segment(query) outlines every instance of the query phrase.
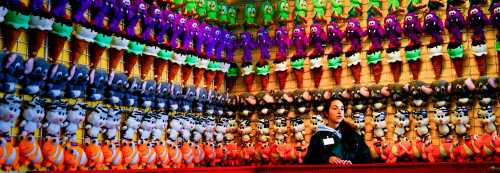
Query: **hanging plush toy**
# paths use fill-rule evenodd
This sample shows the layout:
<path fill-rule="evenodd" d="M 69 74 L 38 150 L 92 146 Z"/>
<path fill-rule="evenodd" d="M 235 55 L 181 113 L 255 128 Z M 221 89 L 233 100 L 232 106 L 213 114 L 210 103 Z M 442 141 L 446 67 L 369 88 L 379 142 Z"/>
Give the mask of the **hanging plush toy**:
<path fill-rule="evenodd" d="M 155 41 L 153 33 L 152 33 L 158 23 L 159 22 L 155 21 L 161 17 L 161 8 L 152 3 L 148 3 L 148 9 L 146 13 L 143 17 L 141 21 L 141 32 L 140 38 L 143 40 L 151 42 Z"/>
<path fill-rule="evenodd" d="M 54 22 L 54 18 L 49 17 L 47 10 L 44 6 L 43 0 L 36 0 L 31 2 L 31 10 L 37 15 L 32 15 L 30 21 L 30 32 L 28 33 L 29 37 L 29 50 L 28 57 L 32 58 L 37 57 L 39 50 L 44 44 L 48 34 L 48 32 L 52 30 L 52 26 Z M 2 19 L 3 18 L 0 11 L 0 15 Z M 4 22 L 1 19 L 0 22 Z"/>
<path fill-rule="evenodd" d="M 31 166 L 36 169 L 39 169 L 42 165 L 43 158 L 41 148 L 38 142 L 33 135 L 30 135 L 26 136 L 22 136 L 20 141 L 18 145 L 19 155 L 19 163 L 22 165 L 27 166 Z"/>
<path fill-rule="evenodd" d="M 140 0 L 135 0 L 133 4 L 128 7 L 128 11 L 126 14 L 124 22 L 125 26 L 125 34 L 129 37 L 135 37 L 137 36 L 135 30 L 136 25 L 138 24 L 141 19 L 144 19 L 144 17 L 147 13 L 146 4 L 144 1 Z"/>
<path fill-rule="evenodd" d="M 477 140 L 478 136 L 472 137 L 468 135 L 464 136 L 462 142 L 457 141 L 453 141 L 454 148 L 453 149 L 453 153 L 451 153 L 455 156 L 455 160 L 460 163 L 470 162 L 476 159 L 473 158 L 479 157 L 476 155 L 480 154 L 480 147 L 481 147 Z M 481 160 L 477 160 L 475 161 L 479 161 Z"/>
<path fill-rule="evenodd" d="M 142 80 L 145 80 L 148 75 L 149 77 L 149 72 L 150 72 L 153 65 L 154 59 L 157 57 L 158 53 L 160 50 L 158 47 L 154 46 L 146 46 L 144 49 L 143 56 L 141 57 L 141 61 L 139 61 L 140 69 L 140 76 Z"/>
<path fill-rule="evenodd" d="M 87 141 L 84 144 L 84 149 L 86 157 L 88 157 L 88 161 L 86 165 L 85 164 L 82 166 L 85 166 L 89 168 L 89 169 L 100 170 L 104 169 L 105 168 L 104 161 L 104 155 L 102 151 L 101 147 L 97 139 L 93 139 L 95 140 Z"/>
<path fill-rule="evenodd" d="M 42 165 L 50 170 L 57 171 L 63 171 L 64 169 L 64 164 L 63 160 L 64 156 L 64 149 L 60 144 L 58 139 L 60 138 L 57 137 L 46 137 L 42 145 L 43 161 Z"/>
<path fill-rule="evenodd" d="M 409 89 L 411 100 L 411 104 L 413 108 L 413 117 L 416 121 L 416 125 L 414 129 L 416 132 L 418 139 L 422 141 L 427 141 L 430 134 L 429 127 L 429 119 L 427 109 L 428 99 L 429 95 L 433 92 L 431 87 L 429 87 L 426 83 L 417 80 L 410 84 Z"/>
<path fill-rule="evenodd" d="M 331 98 L 326 98 L 323 96 L 331 97 L 331 92 L 328 90 L 327 90 L 318 89 L 313 92 L 313 97 L 312 101 L 313 109 L 314 112 L 311 118 L 312 130 L 315 131 L 319 125 L 323 123 L 322 121 L 322 117 L 321 113 L 325 111 L 325 106 L 324 102 L 329 100 Z"/>
<path fill-rule="evenodd" d="M 450 34 L 451 35 L 447 50 L 450 58 L 451 58 L 457 77 L 462 77 L 463 73 L 464 51 L 464 47 L 462 43 L 462 35 L 461 30 L 466 27 L 465 19 L 459 9 L 451 5 L 447 5 L 447 9 L 445 22 L 445 26 Z"/>
<path fill-rule="evenodd" d="M 352 100 L 352 117 L 351 117 L 354 123 L 356 132 L 361 135 L 365 134 L 364 130 L 365 126 L 365 119 L 366 109 L 368 105 L 368 99 L 370 96 L 370 92 L 367 87 L 361 86 L 353 86 L 351 89 L 350 97 Z"/>
<path fill-rule="evenodd" d="M 218 24 L 223 25 L 227 24 L 228 18 L 228 8 L 227 4 L 226 4 L 223 2 L 218 2 L 218 14 L 217 18 L 218 20 Z"/>
<path fill-rule="evenodd" d="M 86 119 L 86 124 L 85 129 L 87 130 L 86 133 L 86 137 L 90 138 L 91 139 L 97 139 L 97 138 L 100 133 L 101 129 L 104 125 L 108 111 L 108 109 L 103 107 L 102 105 L 98 105 L 95 107 L 90 108 L 91 112 Z"/>
<path fill-rule="evenodd" d="M 122 20 L 128 16 L 128 13 L 133 13 L 133 11 L 130 11 L 129 7 L 131 6 L 131 1 L 129 0 L 116 0 L 114 5 L 116 5 L 112 10 L 110 13 L 108 27 L 109 30 L 115 33 L 120 33 L 121 31 L 120 24 Z"/>
<path fill-rule="evenodd" d="M 227 15 L 227 27 L 231 29 L 237 28 L 239 25 L 238 18 L 237 18 L 238 13 L 237 8 L 231 5 L 228 6 Z"/>
<path fill-rule="evenodd" d="M 48 62 L 45 59 L 41 58 L 31 58 L 26 61 L 25 66 L 24 77 L 21 81 L 22 86 L 23 84 L 23 89 L 21 89 L 20 93 L 31 94 L 41 94 L 41 89 L 44 88 L 45 82 L 49 74 L 48 75 L 49 66 Z"/>
<path fill-rule="evenodd" d="M 243 50 L 242 57 L 242 66 L 243 70 L 242 73 L 246 87 L 247 91 L 249 92 L 253 91 L 254 71 L 254 67 L 252 63 L 252 50 L 256 48 L 257 47 L 256 43 L 253 38 L 252 34 L 249 32 L 241 32 L 240 35 L 241 45 L 240 45 Z"/>
<path fill-rule="evenodd" d="M 156 82 L 153 80 L 147 80 L 143 82 L 141 89 L 139 101 L 141 105 L 143 108 L 148 109 L 152 107 L 153 106 L 153 102 L 155 98 Z"/>
<path fill-rule="evenodd" d="M 107 113 L 105 121 L 103 127 L 103 129 L 105 133 L 106 139 L 109 141 L 116 141 L 116 136 L 119 131 L 121 120 L 121 116 L 122 110 L 118 109 L 109 108 Z"/>
<path fill-rule="evenodd" d="M 350 18 L 347 24 L 347 26 L 344 34 L 346 39 L 349 40 L 351 45 L 349 49 L 346 53 L 345 55 L 347 59 L 348 63 L 348 67 L 350 68 L 354 81 L 354 83 L 359 84 L 361 79 L 361 71 L 360 56 L 362 47 L 361 46 L 361 38 L 366 34 L 362 31 L 359 20 L 355 18 Z"/>
<path fill-rule="evenodd" d="M 392 101 L 396 111 L 394 115 L 394 138 L 393 136 L 394 141 L 398 141 L 402 138 L 406 137 L 407 132 L 409 131 L 410 119 L 408 110 L 409 90 L 408 85 L 396 84 L 390 86 L 391 89 Z"/>
<path fill-rule="evenodd" d="M 394 81 L 394 82 L 398 83 L 402 72 L 402 61 L 399 48 L 400 50 L 401 43 L 400 38 L 402 34 L 402 30 L 399 22 L 398 19 L 395 14 L 391 13 L 385 17 L 384 22 L 384 28 L 386 32 L 386 35 L 389 41 L 389 43 L 388 47 L 386 51 L 388 58 L 388 62 L 390 66 Z"/>
<path fill-rule="evenodd" d="M 70 68 L 67 85 L 67 90 L 66 92 L 69 98 L 81 98 L 85 96 L 86 96 L 85 91 L 87 87 L 87 85 L 89 81 L 89 70 L 87 66 L 85 65 L 75 65 Z"/>
<path fill-rule="evenodd" d="M 197 0 L 196 3 L 196 13 L 194 17 L 197 19 L 202 19 L 206 17 L 207 15 L 207 8 L 209 8 L 208 5 L 207 0 Z"/>
<path fill-rule="evenodd" d="M 185 4 L 183 12 L 183 14 L 188 16 L 192 16 L 196 15 L 197 11 L 197 5 L 198 7 L 197 0 L 185 0 Z"/>
<path fill-rule="evenodd" d="M 46 121 L 43 125 L 48 136 L 59 138 L 61 129 L 64 125 L 64 123 L 67 117 L 67 107 L 66 103 L 57 100 L 49 104 L 46 117 Z"/>
<path fill-rule="evenodd" d="M 125 169 L 138 169 L 139 167 L 139 152 L 135 143 L 136 142 L 130 142 L 126 141 L 121 144 L 121 152 L 123 157 L 122 162 L 123 165 Z"/>
<path fill-rule="evenodd" d="M 205 38 L 210 37 L 208 36 L 211 32 L 211 26 L 204 23 L 199 23 L 198 29 L 199 28 L 198 33 L 195 33 L 195 35 L 193 38 L 193 45 L 195 53 L 199 56 L 198 61 L 193 70 L 193 84 L 198 87 L 199 87 L 200 84 L 202 80 L 203 74 L 208 66 L 208 59 L 204 56 L 205 54 L 203 47 L 205 44 Z"/>
<path fill-rule="evenodd" d="M 108 80 L 108 74 L 106 71 L 99 69 L 94 69 L 90 72 L 89 77 L 89 84 L 87 90 L 88 88 L 88 98 L 93 101 L 103 100 L 104 91 L 105 87 Z"/>
<path fill-rule="evenodd" d="M 137 149 L 139 153 L 139 165 L 144 169 L 151 169 L 155 168 L 155 164 L 157 155 L 152 145 L 149 141 L 140 141 L 139 140 Z"/>
<path fill-rule="evenodd" d="M 285 87 L 288 74 L 287 59 L 288 53 L 288 49 L 290 46 L 291 42 L 288 33 L 287 27 L 285 26 L 279 26 L 275 31 L 275 35 L 274 40 L 278 48 L 278 51 L 276 51 L 276 56 L 274 66 L 275 64 L 275 71 L 277 78 L 280 90 L 283 90 Z"/>
<path fill-rule="evenodd" d="M 228 70 L 227 71 L 225 71 L 226 75 L 225 80 L 224 78 L 226 85 L 226 91 L 230 93 L 236 84 L 237 77 L 240 75 L 240 70 L 238 66 L 234 61 L 234 55 L 235 49 L 239 46 L 235 45 L 238 44 L 237 41 L 236 35 L 232 32 L 227 32 L 224 40 L 225 48 L 225 54 L 226 66 L 230 66 L 224 69 Z"/>
<path fill-rule="evenodd" d="M 130 40 L 115 36 L 112 36 L 112 40 L 110 44 L 109 53 L 109 62 L 108 67 L 110 71 L 110 74 L 113 70 L 114 72 L 118 66 L 120 61 L 121 61 L 126 49 L 128 53 L 130 51 L 128 51 Z M 105 50 L 104 49 L 104 47 L 96 46 L 93 47 L 96 48 Z"/>
<path fill-rule="evenodd" d="M 64 96 L 64 93 L 66 89 L 66 85 L 68 76 L 68 71 L 67 67 L 63 64 L 53 64 L 50 69 L 50 73 L 46 82 L 47 82 L 45 87 L 46 93 L 47 96 L 53 99 L 58 99 Z"/>
<path fill-rule="evenodd" d="M 431 39 L 429 44 L 427 47 L 432 64 L 434 72 L 434 79 L 438 80 L 441 76 L 443 63 L 443 59 L 442 46 L 444 40 L 443 39 L 442 35 L 441 35 L 443 31 L 443 25 L 442 21 L 440 17 L 436 15 L 435 10 L 434 12 L 433 10 L 428 12 L 425 16 L 424 23 L 424 31 L 431 36 Z"/>
<path fill-rule="evenodd" d="M 3 153 L 1 157 L 0 158 L 2 170 L 9 172 L 9 171 L 14 170 L 18 170 L 19 168 L 19 150 L 18 148 L 14 146 L 13 142 L 5 138 L 1 137 L 0 140 L 0 148 L 1 146 L 0 152 Z"/>
<path fill-rule="evenodd" d="M 121 105 L 123 104 L 122 100 L 127 89 L 129 84 L 126 76 L 125 73 L 117 73 L 111 72 L 109 76 L 109 81 L 108 79 L 106 90 L 104 94 L 106 98 L 104 99 L 109 103 L 115 105 Z"/>
<path fill-rule="evenodd" d="M 305 0 L 294 0 L 294 4 L 295 8 L 294 11 L 295 21 L 297 21 L 301 23 L 306 23 L 307 19 L 307 1 Z"/>
<path fill-rule="evenodd" d="M 287 0 L 280 0 L 274 5 L 278 7 L 277 8 L 278 21 L 282 23 L 286 23 L 290 21 L 289 13 L 290 13 L 289 1 Z"/>
<path fill-rule="evenodd" d="M 30 135 L 34 135 L 35 131 L 40 128 L 41 128 L 41 121 L 44 119 L 45 115 L 45 110 L 44 108 L 45 104 L 45 100 L 42 99 L 38 97 L 33 97 L 32 99 L 23 110 L 22 115 L 23 115 L 23 119 L 20 124 L 20 126 L 22 129 L 21 135 L 25 136 Z"/>
<path fill-rule="evenodd" d="M 409 12 L 405 17 L 403 24 L 403 30 L 405 35 L 409 38 L 409 42 L 405 48 L 405 57 L 408 62 L 410 69 L 411 72 L 414 80 L 417 80 L 418 78 L 421 67 L 420 53 L 421 40 L 422 28 L 417 15 L 413 12 Z"/>
<path fill-rule="evenodd" d="M 99 29 L 105 29 L 105 26 L 104 21 L 107 16 L 112 14 L 114 6 L 116 5 L 116 0 L 95 0 L 97 1 L 92 1 L 92 3 L 90 9 L 93 15 L 92 14 L 91 23 L 92 25 Z"/>
<path fill-rule="evenodd" d="M 10 139 L 9 131 L 14 127 L 15 123 L 21 112 L 20 108 L 21 106 L 21 99 L 18 97 L 14 95 L 8 94 L 4 95 L 4 96 L 1 101 L 0 108 L 0 134 L 3 139 L 11 140 Z"/>
<path fill-rule="evenodd" d="M 326 22 L 326 19 L 325 15 L 327 6 L 327 4 L 326 0 L 314 0 L 312 1 L 314 9 L 313 16 L 313 18 L 317 20 L 322 22 Z"/>
<path fill-rule="evenodd" d="M 341 84 L 342 66 L 342 60 L 341 55 L 343 51 L 342 48 L 342 40 L 344 36 L 344 34 L 339 28 L 336 22 L 332 21 L 327 24 L 326 32 L 327 36 L 327 42 L 332 46 L 330 50 L 326 53 L 328 56 L 328 68 L 330 69 L 331 75 L 334 78 L 336 86 Z"/>
<path fill-rule="evenodd" d="M 291 65 L 294 75 L 296 79 L 297 87 L 299 89 L 303 87 L 303 81 L 304 65 L 304 61 L 306 54 L 306 47 L 308 43 L 307 40 L 306 32 L 304 26 L 299 24 L 300 25 L 296 25 L 293 31 L 292 36 L 292 44 L 293 44 L 295 48 L 295 52 L 291 59 Z"/>
<path fill-rule="evenodd" d="M 123 66 L 124 70 L 129 78 L 132 75 L 134 67 L 137 63 L 138 59 L 138 56 L 142 55 L 143 52 L 145 48 L 145 45 L 134 41 L 130 41 L 128 44 L 127 54 L 125 54 L 125 56 Z M 119 62 L 119 58 L 117 57 L 115 60 Z"/>
<path fill-rule="evenodd" d="M 495 47 L 497 54 L 497 61 L 500 62 L 500 31 L 500 3 L 498 2 L 492 1 L 489 8 L 490 16 L 490 18 L 489 19 L 492 25 L 497 31 L 496 38 Z M 498 68 L 500 74 L 500 65 Z"/>
<path fill-rule="evenodd" d="M 253 2 L 247 1 L 247 2 L 244 6 L 244 13 L 245 19 L 244 17 L 244 22 L 243 22 L 245 26 L 252 28 L 252 27 L 256 27 L 257 25 L 256 21 L 257 13 L 255 5 L 254 6 Z"/>
<path fill-rule="evenodd" d="M 85 119 L 85 109 L 86 105 L 82 103 L 75 103 L 77 104 L 70 105 L 68 108 L 67 118 L 65 122 L 64 123 L 65 127 L 64 131 L 64 135 L 66 139 L 66 141 L 71 143 L 75 145 L 77 141 L 76 136 L 77 130 L 81 128 L 82 127 L 82 123 Z"/>
<path fill-rule="evenodd" d="M 369 5 L 368 9 L 367 14 L 368 12 L 368 16 L 382 16 L 382 12 L 381 7 L 382 9 L 382 2 L 379 0 L 369 0 L 368 3 L 368 7 Z"/>
<path fill-rule="evenodd" d="M 268 83 L 269 81 L 270 65 L 268 61 L 270 60 L 270 53 L 269 49 L 273 46 L 274 43 L 269 34 L 268 30 L 265 28 L 261 28 L 257 31 L 257 35 L 256 42 L 257 44 L 260 49 L 260 56 L 261 56 L 257 64 L 256 71 L 257 75 L 259 75 L 261 80 L 261 90 L 267 90 Z"/>
<path fill-rule="evenodd" d="M 224 75 L 226 70 L 226 73 L 229 67 L 229 64 L 225 63 L 223 57 L 222 59 L 222 54 L 224 51 L 226 46 L 225 41 L 229 35 L 227 35 L 228 31 L 224 30 L 221 30 L 218 35 L 217 32 L 215 35 L 217 43 L 216 47 L 215 48 L 215 53 L 216 61 L 212 63 L 209 63 L 209 70 L 214 69 L 216 73 L 215 75 L 214 84 L 214 89 L 217 91 L 221 88 L 224 81 Z"/>
<path fill-rule="evenodd" d="M 1 71 L 2 77 L 0 80 L 2 82 L 0 86 L 1 91 L 5 93 L 14 93 L 16 90 L 16 86 L 20 79 L 22 79 L 25 71 L 24 66 L 23 59 L 21 55 L 16 53 L 10 53 L 4 57 L 3 60 Z"/>
<path fill-rule="evenodd" d="M 486 25 L 490 24 L 490 21 L 484 14 L 481 7 L 477 4 L 470 6 L 468 13 L 467 20 L 467 24 L 469 28 L 473 30 L 472 35 L 472 54 L 474 55 L 478 68 L 479 75 L 482 76 L 486 74 L 486 70 L 487 66 L 486 61 L 488 51 L 486 46 L 484 28 Z"/>
<path fill-rule="evenodd" d="M 91 0 L 85 0 L 81 1 L 69 1 L 69 3 L 71 7 L 71 18 L 73 22 L 84 25 L 88 24 L 89 21 L 88 20 L 85 15 L 85 13 L 90 6 L 91 6 L 92 2 Z"/>
<path fill-rule="evenodd" d="M 14 7 L 7 11 L 7 12 L 4 17 L 5 20 L 3 22 L 2 30 L 5 36 L 3 38 L 3 49 L 9 52 L 13 52 L 17 50 L 14 49 L 17 43 L 18 39 L 21 34 L 23 30 L 27 30 L 29 27 L 30 18 L 31 16 L 19 11 L 13 10 L 17 8 Z"/>
<path fill-rule="evenodd" d="M 367 29 L 364 31 L 367 35 L 370 40 L 371 44 L 370 48 L 367 52 L 367 61 L 370 66 L 371 69 L 375 79 L 375 83 L 378 83 L 380 81 L 382 72 L 382 49 L 383 49 L 382 45 L 382 41 L 381 39 L 385 36 L 385 32 L 380 23 L 378 19 L 372 16 L 369 17 L 367 21 Z"/>
<path fill-rule="evenodd" d="M 260 6 L 260 13 L 261 13 L 264 26 L 268 26 L 274 23 L 274 9 L 273 5 L 269 0 L 265 0 Z"/>
<path fill-rule="evenodd" d="M 122 153 L 119 148 L 118 143 L 110 142 L 106 142 L 105 144 L 101 146 L 101 148 L 104 158 L 104 164 L 109 166 L 111 170 L 119 170 L 123 169 L 122 164 Z"/>
<path fill-rule="evenodd" d="M 207 11 L 207 15 L 205 20 L 208 22 L 218 22 L 217 15 L 219 11 L 219 7 L 216 1 L 217 0 L 206 0 Z"/>
<path fill-rule="evenodd" d="M 142 117 L 142 112 L 136 109 L 134 109 L 134 111 L 129 114 L 126 121 L 125 120 L 125 125 L 121 128 L 123 129 L 122 138 L 126 139 L 127 140 L 133 140 L 134 135 L 137 133 L 137 129 L 138 129 L 141 123 Z"/>
<path fill-rule="evenodd" d="M 433 120 L 435 123 L 438 129 L 439 135 L 440 137 L 444 137 L 448 136 L 451 131 L 450 128 L 451 124 L 450 119 L 450 115 L 448 114 L 449 110 L 449 106 L 451 89 L 451 84 L 444 80 L 440 80 L 433 83 L 434 91 L 432 95 L 433 95 L 434 105 L 433 104 L 434 110 L 434 115 Z"/>
<path fill-rule="evenodd" d="M 490 134 L 496 130 L 496 116 L 494 113 L 493 106 L 496 101 L 492 98 L 492 94 L 497 87 L 497 82 L 495 78 L 483 76 L 475 81 L 475 85 L 477 88 L 477 92 L 476 96 L 478 100 L 480 107 L 477 113 L 478 117 L 480 120 L 483 131 L 483 133 L 487 133 Z"/>
<path fill-rule="evenodd" d="M 344 6 L 344 4 L 342 0 L 329 0 L 329 2 L 331 6 L 331 21 L 340 21 L 345 19 L 344 14 L 344 10 L 343 12 Z"/>
<path fill-rule="evenodd" d="M 469 119 L 469 112 L 470 108 L 469 106 L 472 102 L 472 98 L 473 92 L 475 88 L 474 84 L 471 78 L 466 78 L 464 79 L 458 79 L 453 82 L 452 90 L 455 100 L 457 100 L 456 105 L 455 112 L 451 119 L 454 126 L 455 133 L 458 135 L 466 135 L 469 128 L 470 130 Z"/>
<path fill-rule="evenodd" d="M 205 74 L 205 87 L 210 87 L 215 77 L 217 71 L 219 67 L 217 62 L 216 61 L 215 51 L 216 47 L 219 42 L 220 38 L 215 37 L 218 36 L 220 37 L 221 33 L 221 30 L 217 27 L 213 27 L 209 30 L 212 32 L 208 32 L 208 30 L 206 30 L 207 34 L 206 34 L 204 39 L 205 43 L 205 48 L 206 56 L 209 60 L 207 66 L 207 70 L 208 70 Z"/>
<path fill-rule="evenodd" d="M 387 99 L 391 94 L 389 90 L 389 87 L 385 86 L 377 85 L 373 85 L 375 86 L 370 87 L 370 99 L 372 111 L 373 123 L 373 136 L 376 139 L 384 138 L 387 131 L 386 126 L 387 128 L 386 118 L 387 112 Z"/>
<path fill-rule="evenodd" d="M 312 44 L 313 48 L 314 47 L 312 51 L 307 54 L 310 58 L 311 64 L 310 69 L 311 67 L 311 72 L 314 83 L 314 88 L 318 88 L 320 84 L 322 75 L 323 74 L 322 63 L 322 58 L 324 54 L 324 50 L 323 45 L 326 44 L 327 38 L 327 36 L 324 30 L 320 24 L 316 23 L 311 25 L 308 40 L 307 42 Z"/>

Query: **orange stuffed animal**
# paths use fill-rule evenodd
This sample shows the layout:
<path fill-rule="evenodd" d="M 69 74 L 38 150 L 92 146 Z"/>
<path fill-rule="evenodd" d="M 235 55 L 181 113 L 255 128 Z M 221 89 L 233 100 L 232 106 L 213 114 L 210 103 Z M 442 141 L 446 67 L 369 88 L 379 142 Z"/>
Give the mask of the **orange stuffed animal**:
<path fill-rule="evenodd" d="M 421 140 L 418 140 L 412 145 L 411 150 L 411 155 L 410 155 L 413 161 L 423 161 L 427 160 L 427 153 L 425 152 L 426 148 L 429 144 L 428 142 L 425 142 Z"/>
<path fill-rule="evenodd" d="M 439 146 L 432 145 L 432 144 L 427 147 L 426 148 L 426 152 L 430 163 L 434 163 L 448 160 L 453 161 L 455 160 L 455 156 L 453 152 L 454 150 L 453 144 L 452 143 L 450 139 L 445 139 L 444 143 L 443 141 Z"/>
<path fill-rule="evenodd" d="M 145 141 L 140 141 L 139 146 L 138 144 L 138 149 L 140 156 L 139 164 L 144 168 L 151 169 L 153 169 L 156 162 L 156 153 L 155 151 L 149 142 Z"/>
<path fill-rule="evenodd" d="M 192 143 L 190 142 L 184 142 L 182 145 L 181 149 L 183 161 L 182 167 L 188 168 L 192 168 L 194 167 L 193 158 Z"/>
<path fill-rule="evenodd" d="M 124 165 L 126 169 L 136 169 L 140 168 L 138 166 L 140 158 L 139 157 L 139 153 L 135 144 L 135 143 L 126 141 L 122 143 L 121 151 L 123 156 L 122 164 Z"/>
<path fill-rule="evenodd" d="M 19 166 L 19 163 L 18 148 L 13 146 L 11 141 L 9 141 L 2 137 L 1 139 L 0 137 L 0 165 L 2 166 L 4 171 L 18 170 Z"/>
<path fill-rule="evenodd" d="M 171 159 L 171 163 L 173 168 L 180 168 L 182 163 L 182 154 L 180 150 L 180 147 L 176 144 L 178 143 L 172 143 L 171 147 L 169 147 L 169 155 Z"/>
<path fill-rule="evenodd" d="M 122 153 L 119 148 L 118 144 L 115 144 L 111 142 L 109 142 L 104 145 L 101 146 L 101 149 L 103 153 L 104 159 L 104 164 L 106 165 L 110 165 L 110 168 L 113 170 L 120 170 L 124 169 L 122 165 Z"/>
<path fill-rule="evenodd" d="M 236 166 L 240 165 L 240 151 L 239 146 L 235 143 L 227 143 L 225 146 L 226 149 L 228 153 L 226 161 L 227 159 L 226 165 L 232 166 Z"/>
<path fill-rule="evenodd" d="M 98 170 L 102 170 L 104 167 L 104 163 L 103 165 L 104 160 L 104 156 L 101 148 L 99 145 L 98 141 L 94 139 L 90 143 L 86 142 L 85 145 L 85 152 L 89 159 L 88 163 L 88 167 L 93 168 Z"/>
<path fill-rule="evenodd" d="M 58 139 L 57 138 L 48 137 L 45 141 L 42 146 L 42 153 L 44 158 L 43 161 L 43 166 L 48 168 L 53 171 L 63 171 L 64 169 L 64 149 L 60 144 Z"/>
<path fill-rule="evenodd" d="M 192 149 L 194 158 L 193 159 L 194 164 L 198 166 L 201 165 L 203 165 L 205 162 L 205 155 L 203 145 L 202 143 L 198 143 L 200 144 L 195 144 Z"/>
<path fill-rule="evenodd" d="M 32 135 L 27 136 L 29 137 L 22 137 L 21 141 L 20 141 L 18 146 L 19 150 L 19 159 L 21 164 L 27 166 L 31 164 L 35 169 L 39 169 L 41 166 L 43 160 L 41 148 L 37 141 L 35 139 Z"/>
<path fill-rule="evenodd" d="M 495 153 L 495 144 L 497 133 L 495 130 L 491 135 L 486 133 L 483 134 L 478 141 L 479 143 L 480 141 L 480 154 L 479 156 L 483 159 L 487 161 L 492 161 Z"/>
<path fill-rule="evenodd" d="M 209 142 L 204 145 L 203 150 L 205 157 L 205 162 L 208 163 L 209 166 L 216 166 L 216 161 L 215 163 L 216 157 L 216 152 L 214 144 L 211 142 Z"/>
<path fill-rule="evenodd" d="M 170 160 L 168 150 L 168 148 L 164 141 L 158 141 L 154 147 L 154 151 L 155 150 L 157 156 L 156 160 L 156 164 L 162 167 L 163 168 L 168 168 L 169 166 Z"/>
<path fill-rule="evenodd" d="M 65 170 L 73 171 L 80 170 L 86 170 L 86 166 L 87 162 L 88 162 L 87 157 L 84 151 L 81 147 L 77 146 L 72 146 L 69 144 L 65 146 L 64 157 Z"/>
<path fill-rule="evenodd" d="M 471 139 L 469 135 L 465 136 L 464 135 L 463 142 L 455 144 L 456 147 L 454 148 L 453 153 L 456 157 L 457 161 L 461 163 L 472 161 L 476 156 L 476 155 L 480 153 L 480 149 L 479 146 L 476 145 L 476 139 Z"/>
<path fill-rule="evenodd" d="M 215 158 L 212 164 L 210 165 L 216 165 L 218 164 L 223 165 L 228 159 L 227 160 L 228 155 L 228 151 L 225 147 L 225 146 L 221 144 L 217 144 L 215 148 Z"/>

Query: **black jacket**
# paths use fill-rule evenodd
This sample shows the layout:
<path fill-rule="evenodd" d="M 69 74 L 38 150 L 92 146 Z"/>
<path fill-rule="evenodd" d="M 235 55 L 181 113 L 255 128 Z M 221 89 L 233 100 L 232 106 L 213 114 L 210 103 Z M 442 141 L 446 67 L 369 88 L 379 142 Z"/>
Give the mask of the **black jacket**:
<path fill-rule="evenodd" d="M 343 160 L 349 160 L 353 163 L 366 163 L 370 162 L 370 151 L 364 140 L 362 136 L 355 132 L 353 127 L 344 122 L 342 122 L 337 129 L 341 134 L 341 139 L 333 132 L 328 130 L 328 128 L 320 128 L 311 138 L 310 143 L 308 147 L 307 153 L 304 159 L 304 164 L 329 164 L 329 159 L 332 155 L 340 158 Z M 325 138 L 329 140 L 333 139 L 333 144 L 324 145 Z"/>

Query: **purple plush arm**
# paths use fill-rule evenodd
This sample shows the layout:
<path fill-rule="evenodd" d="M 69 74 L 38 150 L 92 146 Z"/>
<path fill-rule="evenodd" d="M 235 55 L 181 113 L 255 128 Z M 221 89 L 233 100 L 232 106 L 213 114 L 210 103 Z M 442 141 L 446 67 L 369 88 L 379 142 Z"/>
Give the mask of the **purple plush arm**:
<path fill-rule="evenodd" d="M 104 21 L 105 17 L 109 14 L 113 6 L 115 6 L 115 0 L 94 0 L 93 3 L 92 7 L 91 9 L 93 13 L 92 22 L 95 26 L 101 29 L 105 28 L 104 27 Z"/>
<path fill-rule="evenodd" d="M 90 6 L 91 4 L 91 0 L 70 0 L 70 4 L 72 9 L 72 18 L 73 22 L 82 23 L 80 24 L 85 24 L 88 22 L 84 15 L 85 15 L 85 13 Z"/>
<path fill-rule="evenodd" d="M 66 5 L 68 4 L 68 0 L 53 0 L 52 3 L 51 13 L 56 17 L 59 18 L 65 18 L 67 17 L 66 10 Z"/>

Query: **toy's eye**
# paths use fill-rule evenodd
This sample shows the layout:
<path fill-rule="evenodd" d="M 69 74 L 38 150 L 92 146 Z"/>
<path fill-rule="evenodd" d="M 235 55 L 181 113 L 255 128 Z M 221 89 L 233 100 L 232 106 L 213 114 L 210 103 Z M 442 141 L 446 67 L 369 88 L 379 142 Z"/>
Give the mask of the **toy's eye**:
<path fill-rule="evenodd" d="M 425 19 L 429 20 L 432 19 L 433 15 L 431 14 L 427 14 L 429 15 L 426 15 Z"/>
<path fill-rule="evenodd" d="M 159 9 L 155 9 L 154 13 L 155 11 L 155 14 L 159 14 L 157 15 L 161 14 L 161 10 Z"/>
<path fill-rule="evenodd" d="M 476 9 L 472 9 L 471 12 L 471 14 L 477 14 L 479 11 Z"/>
<path fill-rule="evenodd" d="M 350 27 L 354 27 L 356 25 L 354 23 L 350 22 L 349 25 Z"/>
<path fill-rule="evenodd" d="M 500 11 L 500 7 L 498 7 L 494 9 L 494 13 L 499 13 Z"/>
<path fill-rule="evenodd" d="M 408 16 L 404 19 L 408 21 L 414 20 L 413 19 L 413 17 L 412 16 Z"/>
<path fill-rule="evenodd" d="M 372 26 L 375 25 L 375 21 L 369 21 L 368 25 Z"/>
<path fill-rule="evenodd" d="M 145 9 L 147 7 L 145 5 L 141 3 L 139 6 L 140 9 Z"/>
<path fill-rule="evenodd" d="M 447 14 L 452 15 L 456 15 L 456 11 L 451 11 Z"/>

